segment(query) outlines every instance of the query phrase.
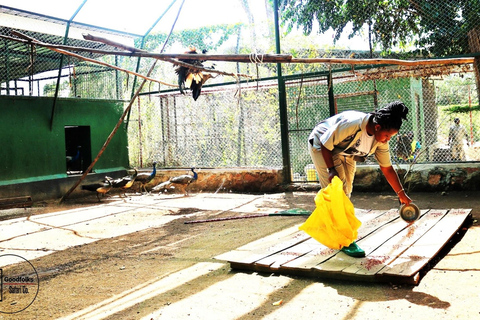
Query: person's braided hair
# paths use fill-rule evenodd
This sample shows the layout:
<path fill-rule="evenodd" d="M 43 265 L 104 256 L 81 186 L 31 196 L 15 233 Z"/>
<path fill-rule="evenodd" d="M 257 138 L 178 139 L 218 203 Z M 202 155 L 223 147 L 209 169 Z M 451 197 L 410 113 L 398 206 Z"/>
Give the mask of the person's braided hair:
<path fill-rule="evenodd" d="M 383 129 L 387 130 L 394 129 L 399 130 L 402 124 L 402 120 L 407 120 L 408 109 L 405 104 L 399 101 L 395 101 L 388 104 L 384 107 L 371 113 L 373 114 L 373 124 L 379 124 Z"/>

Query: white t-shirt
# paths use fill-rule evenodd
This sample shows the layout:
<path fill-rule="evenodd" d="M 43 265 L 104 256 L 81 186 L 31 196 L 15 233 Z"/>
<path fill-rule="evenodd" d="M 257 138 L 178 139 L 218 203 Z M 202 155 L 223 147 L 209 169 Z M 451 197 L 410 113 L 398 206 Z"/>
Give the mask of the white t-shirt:
<path fill-rule="evenodd" d="M 375 139 L 374 135 L 369 135 L 366 131 L 362 131 L 362 134 L 359 140 L 354 145 L 340 153 L 341 155 L 352 156 L 350 155 L 363 157 L 367 155 L 369 155 L 368 154 L 372 147 Z"/>
<path fill-rule="evenodd" d="M 340 113 L 324 120 L 318 124 L 312 131 L 309 137 L 309 142 L 316 150 L 320 150 L 322 145 L 335 154 L 339 154 L 357 144 L 357 139 L 361 138 L 366 129 L 369 119 L 373 114 L 350 110 Z M 381 143 L 375 140 L 374 137 L 365 137 L 372 140 L 371 149 L 367 151 L 369 155 L 373 153 L 380 166 L 385 167 L 391 166 L 389 147 L 389 143 Z M 363 147 L 361 151 L 365 151 Z"/>

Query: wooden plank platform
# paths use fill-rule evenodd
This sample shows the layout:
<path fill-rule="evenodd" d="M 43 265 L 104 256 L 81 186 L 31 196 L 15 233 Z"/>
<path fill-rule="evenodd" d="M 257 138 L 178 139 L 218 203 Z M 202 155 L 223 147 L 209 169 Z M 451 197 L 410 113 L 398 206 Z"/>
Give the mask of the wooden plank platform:
<path fill-rule="evenodd" d="M 25 208 L 27 207 L 31 207 L 33 204 L 32 198 L 29 196 L 23 196 L 19 197 L 5 198 L 0 199 L 0 209 L 7 209 L 21 207 Z"/>
<path fill-rule="evenodd" d="M 377 282 L 387 282 L 399 284 L 418 284 L 420 279 L 419 273 L 426 264 L 435 257 L 459 229 L 471 213 L 471 209 L 422 210 L 420 218 L 414 224 L 409 224 L 399 218 L 398 209 L 393 209 L 385 211 L 356 209 L 355 214 L 362 224 L 358 231 L 358 238 L 357 243 L 366 253 L 366 258 L 352 258 L 342 252 L 328 248 L 298 229 L 298 225 L 250 243 L 235 250 L 216 256 L 215 259 L 228 261 L 233 269 L 298 275 L 316 278 L 325 278 Z"/>

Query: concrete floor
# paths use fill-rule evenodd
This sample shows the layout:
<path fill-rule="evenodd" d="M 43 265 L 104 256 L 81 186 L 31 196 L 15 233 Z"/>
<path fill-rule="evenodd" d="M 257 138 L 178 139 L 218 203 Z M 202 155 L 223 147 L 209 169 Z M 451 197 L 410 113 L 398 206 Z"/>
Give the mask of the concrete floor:
<path fill-rule="evenodd" d="M 480 297 L 480 229 L 478 225 L 480 198 L 478 192 L 445 194 L 421 193 L 410 195 L 421 208 L 472 208 L 473 224 L 426 274 L 418 286 L 402 286 L 322 280 L 239 272 L 232 272 L 226 262 L 215 260 L 213 257 L 270 234 L 302 222 L 305 217 L 268 217 L 186 225 L 185 221 L 274 212 L 299 207 L 312 210 L 315 192 L 290 192 L 264 195 L 225 193 L 221 194 L 201 193 L 185 197 L 177 195 L 135 195 L 124 200 L 115 196 L 98 203 L 80 204 L 81 200 L 66 204 L 65 208 L 53 207 L 3 210 L 0 214 L 17 218 L 0 221 L 0 255 L 15 254 L 29 260 L 39 271 L 40 290 L 37 298 L 28 308 L 13 315 L 0 313 L 0 319 L 288 319 L 296 318 L 313 319 L 398 319 L 402 318 L 473 319 L 480 316 L 478 301 Z M 397 205 L 396 199 L 390 194 L 355 193 L 351 200 L 357 208 L 389 209 Z M 5 268 L 9 261 L 0 259 L 0 268 Z M 131 271 L 125 279 L 125 270 Z"/>

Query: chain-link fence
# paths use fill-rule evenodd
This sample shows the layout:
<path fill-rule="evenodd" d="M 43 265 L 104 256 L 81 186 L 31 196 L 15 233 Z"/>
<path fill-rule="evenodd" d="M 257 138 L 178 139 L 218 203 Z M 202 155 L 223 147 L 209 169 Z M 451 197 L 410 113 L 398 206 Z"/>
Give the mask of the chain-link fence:
<path fill-rule="evenodd" d="M 348 110 L 355 110 L 370 112 L 392 101 L 399 100 L 403 101 L 409 109 L 408 118 L 397 135 L 390 141 L 391 159 L 394 164 L 437 163 L 469 161 L 480 161 L 478 137 L 479 131 L 476 124 L 480 116 L 474 107 L 478 105 L 478 97 L 470 76 L 463 78 L 456 74 L 433 77 L 402 77 L 393 79 L 361 80 L 361 76 L 356 77 L 345 73 L 343 79 L 340 75 L 333 83 L 334 108 L 336 113 Z M 305 152 L 307 138 L 314 126 L 319 122 L 329 116 L 328 79 L 326 77 L 311 80 L 299 79 L 288 84 L 289 126 L 290 148 L 292 164 L 293 181 L 317 181 L 314 168 L 309 155 Z M 455 102 L 442 103 L 438 100 L 445 96 L 445 90 L 454 91 Z M 365 165 L 376 163 L 372 155 L 366 162 L 357 165 Z M 452 88 L 453 83 L 457 83 L 457 88 Z M 454 120 L 459 119 L 458 126 Z"/>
<path fill-rule="evenodd" d="M 124 94 L 130 87 L 125 74 L 114 69 L 109 65 L 116 66 L 125 65 L 127 58 L 111 56 L 103 56 L 90 51 L 86 56 L 90 59 L 100 59 L 103 65 L 93 63 L 68 55 L 64 55 L 41 46 L 29 44 L 26 39 L 22 42 L 3 40 L 0 45 L 0 58 L 3 66 L 0 71 L 0 91 L 2 95 L 21 95 L 54 97 L 57 90 L 57 97 L 107 99 L 121 99 L 125 98 Z M 68 38 L 65 42 L 62 36 L 0 26 L 0 35 L 20 39 L 13 32 L 17 32 L 30 38 L 53 45 L 66 45 L 70 46 L 95 49 L 116 50 L 113 46 L 105 45 L 99 45 L 90 41 Z M 62 29 L 63 25 L 53 24 L 54 28 Z M 35 24 L 32 19 L 32 30 Z"/>
<path fill-rule="evenodd" d="M 277 90 L 275 83 L 269 83 L 257 88 L 255 82 L 248 85 L 231 85 L 227 87 L 219 87 L 207 88 L 202 91 L 202 98 L 195 102 L 190 95 L 181 95 L 177 93 L 140 96 L 141 108 L 133 108 L 129 128 L 130 148 L 137 151 L 131 153 L 132 162 L 139 165 L 156 161 L 163 167 L 180 167 L 185 166 L 208 167 L 278 167 L 282 165 L 282 155 L 280 141 L 280 125 L 278 113 Z"/>
<path fill-rule="evenodd" d="M 130 162 L 132 166 L 149 166 L 155 160 L 163 167 L 283 167 L 283 161 L 279 107 L 280 93 L 278 89 L 277 64 L 262 62 L 263 53 L 275 53 L 275 37 L 272 31 L 273 13 L 267 9 L 267 23 L 250 24 L 212 25 L 193 30 L 173 32 L 164 50 L 178 53 L 193 45 L 212 54 L 251 54 L 249 63 L 205 61 L 203 66 L 212 70 L 212 78 L 207 81 L 198 100 L 194 101 L 189 91 L 186 95 L 179 94 L 173 64 L 158 60 L 150 78 L 132 107 L 125 124 L 128 128 Z M 395 100 L 402 100 L 409 108 L 408 120 L 390 143 L 392 161 L 399 164 L 480 161 L 480 133 L 474 125 L 480 121 L 475 64 L 463 62 L 409 66 L 391 65 L 353 64 L 343 63 L 283 63 L 282 70 L 286 85 L 288 146 L 292 179 L 296 181 L 316 181 L 307 149 L 307 136 L 317 123 L 331 115 L 331 106 L 335 113 L 353 109 L 368 112 Z M 100 53 L 94 50 L 121 51 L 113 46 L 72 36 L 63 37 L 67 23 L 46 18 L 57 29 L 37 31 L 35 15 L 21 14 L 31 20 L 31 26 L 20 29 L 0 25 L 0 35 L 20 39 L 10 32 L 15 30 L 45 43 L 86 48 L 92 50 L 75 53 L 102 64 L 7 38 L 1 38 L 0 45 L 0 95 L 54 96 L 57 89 L 59 97 L 125 100 L 126 105 L 142 80 L 121 70 L 129 70 L 145 76 L 155 59 Z M 371 26 L 371 38 L 364 41 L 334 42 L 335 35 L 326 36 L 329 32 L 306 35 L 281 33 L 281 53 L 290 53 L 294 58 L 379 59 L 384 58 L 413 59 L 429 53 L 430 57 L 444 57 L 475 52 L 471 31 L 477 27 L 480 19 L 475 20 L 473 6 L 475 1 L 438 1 L 417 1 L 418 6 L 409 10 L 417 13 L 410 19 L 418 24 L 419 36 L 406 45 L 407 37 L 401 41 L 391 38 L 391 45 L 379 38 L 381 22 Z M 101 32 L 105 38 L 125 38 L 132 46 L 159 53 L 168 37 L 166 32 L 154 32 L 143 38 L 73 24 L 71 28 L 83 28 L 88 32 Z M 433 22 L 433 15 L 421 15 L 428 11 L 427 5 L 433 6 L 429 10 L 443 17 L 430 33 L 426 32 Z M 368 12 L 360 0 L 356 8 L 349 8 L 352 18 L 355 12 Z M 453 12 L 465 14 L 452 19 L 448 14 Z M 2 9 L 2 13 L 20 15 L 10 10 Z M 365 47 L 365 43 L 373 43 L 372 51 Z M 332 5 L 340 1 L 319 1 Z M 357 33 L 365 32 L 365 24 Z M 447 31 L 438 31 L 442 25 Z M 407 15 L 409 8 L 402 8 Z"/>

